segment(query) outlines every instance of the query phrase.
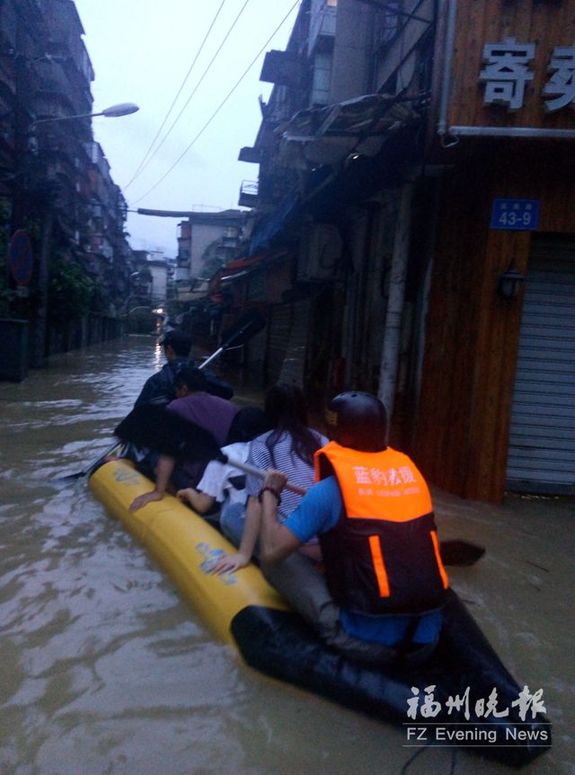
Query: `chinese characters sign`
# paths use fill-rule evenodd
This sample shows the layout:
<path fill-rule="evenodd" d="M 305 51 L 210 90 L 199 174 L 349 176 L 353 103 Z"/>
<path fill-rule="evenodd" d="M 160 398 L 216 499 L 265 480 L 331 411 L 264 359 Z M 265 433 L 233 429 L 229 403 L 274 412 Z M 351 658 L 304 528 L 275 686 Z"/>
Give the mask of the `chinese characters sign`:
<path fill-rule="evenodd" d="M 511 112 L 523 108 L 526 85 L 535 78 L 531 65 L 535 55 L 536 43 L 518 43 L 515 38 L 507 38 L 499 43 L 487 43 L 483 50 L 483 66 L 478 79 L 485 84 L 484 105 L 505 105 Z M 545 112 L 554 112 L 568 106 L 575 106 L 575 44 L 571 46 L 558 46 L 554 48 L 548 67 L 549 77 L 542 90 Z"/>
<path fill-rule="evenodd" d="M 402 495 L 406 496 L 418 494 L 420 489 L 416 476 L 408 465 L 397 466 L 384 469 L 378 467 L 358 466 L 353 466 L 353 473 L 357 490 L 357 495 L 363 498 L 368 498 L 376 496 L 382 498 L 397 498 Z"/>
<path fill-rule="evenodd" d="M 502 198 L 494 199 L 491 216 L 490 228 L 496 230 L 529 231 L 537 230 L 539 225 L 539 220 L 540 204 L 538 200 Z"/>
<path fill-rule="evenodd" d="M 416 481 L 414 474 L 409 466 L 401 466 L 397 468 L 392 467 L 386 470 L 380 468 L 363 466 L 355 466 L 353 467 L 356 484 L 369 485 L 375 484 L 378 485 L 390 486 L 411 483 Z"/>
<path fill-rule="evenodd" d="M 546 111 L 554 111 L 575 103 L 575 45 L 568 47 L 555 47 L 549 70 L 553 73 L 543 90 L 544 95 L 554 97 L 554 99 L 550 99 L 545 102 Z"/>
<path fill-rule="evenodd" d="M 535 44 L 517 44 L 514 38 L 507 38 L 500 44 L 485 44 L 483 52 L 485 67 L 480 73 L 480 80 L 486 84 L 484 103 L 488 105 L 495 104 L 505 105 L 511 110 L 517 110 L 523 106 L 526 83 L 534 79 L 534 74 L 528 69 L 528 63 L 534 58 Z"/>

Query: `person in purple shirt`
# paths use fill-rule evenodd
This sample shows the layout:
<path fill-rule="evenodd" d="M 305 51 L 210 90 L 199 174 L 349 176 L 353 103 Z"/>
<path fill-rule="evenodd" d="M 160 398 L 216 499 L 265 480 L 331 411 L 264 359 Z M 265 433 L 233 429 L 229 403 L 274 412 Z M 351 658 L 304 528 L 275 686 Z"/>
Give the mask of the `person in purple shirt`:
<path fill-rule="evenodd" d="M 232 422 L 239 408 L 228 400 L 207 393 L 207 381 L 199 368 L 189 366 L 181 369 L 176 378 L 176 390 L 177 398 L 169 403 L 167 409 L 185 420 L 196 424 L 212 434 L 220 447 L 225 445 Z M 162 499 L 170 484 L 175 489 L 194 487 L 201 477 L 208 461 L 197 462 L 189 461 L 177 465 L 175 458 L 165 455 L 158 455 L 156 467 L 156 481 L 154 490 L 136 497 L 130 506 L 130 511 L 135 511 L 150 502 Z"/>

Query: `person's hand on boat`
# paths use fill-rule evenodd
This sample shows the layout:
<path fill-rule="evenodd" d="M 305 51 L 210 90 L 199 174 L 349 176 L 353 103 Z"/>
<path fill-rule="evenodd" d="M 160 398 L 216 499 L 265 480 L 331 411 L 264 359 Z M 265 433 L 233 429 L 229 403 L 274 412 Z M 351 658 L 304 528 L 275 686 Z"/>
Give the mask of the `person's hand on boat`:
<path fill-rule="evenodd" d="M 142 508 L 150 502 L 159 501 L 163 499 L 163 493 L 156 490 L 137 496 L 132 502 L 129 507 L 129 512 L 134 512 Z"/>
<path fill-rule="evenodd" d="M 250 558 L 239 552 L 237 553 L 223 556 L 216 562 L 210 572 L 214 575 L 220 575 L 226 573 L 230 573 L 240 569 L 248 565 L 250 561 Z"/>
<path fill-rule="evenodd" d="M 198 491 L 193 488 L 184 488 L 186 489 L 181 489 L 176 492 L 176 497 L 181 501 L 193 505 L 193 500 Z"/>

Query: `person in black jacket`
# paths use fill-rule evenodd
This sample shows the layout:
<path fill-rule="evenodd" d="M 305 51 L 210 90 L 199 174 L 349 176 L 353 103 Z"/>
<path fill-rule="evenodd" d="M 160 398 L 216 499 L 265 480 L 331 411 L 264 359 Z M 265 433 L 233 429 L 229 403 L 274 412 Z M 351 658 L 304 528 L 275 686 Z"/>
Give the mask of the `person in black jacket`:
<path fill-rule="evenodd" d="M 171 330 L 166 333 L 161 341 L 167 361 L 161 370 L 147 379 L 134 405 L 139 406 L 143 404 L 167 404 L 176 398 L 176 378 L 181 369 L 186 366 L 196 366 L 195 361 L 189 357 L 192 344 L 191 337 L 184 332 L 177 330 Z M 229 400 L 234 394 L 233 388 L 228 384 L 209 372 L 204 371 L 204 375 L 207 381 L 207 391 L 213 395 Z"/>

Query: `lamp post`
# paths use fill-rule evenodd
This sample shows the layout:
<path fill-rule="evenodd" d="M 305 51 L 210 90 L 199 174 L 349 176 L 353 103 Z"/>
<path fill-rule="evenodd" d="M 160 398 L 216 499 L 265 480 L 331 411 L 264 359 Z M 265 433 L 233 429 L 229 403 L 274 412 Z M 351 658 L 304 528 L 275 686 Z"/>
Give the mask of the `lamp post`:
<path fill-rule="evenodd" d="M 53 225 L 53 209 L 49 204 L 45 210 L 42 225 L 42 234 L 38 270 L 38 305 L 36 315 L 36 324 L 34 330 L 33 365 L 40 366 L 44 363 L 48 310 L 49 266 L 50 247 Z M 114 118 L 131 114 L 139 110 L 138 106 L 133 103 L 120 103 L 109 107 L 99 112 L 66 116 L 53 116 L 43 117 L 34 121 L 29 125 L 28 132 L 29 140 L 37 125 L 41 124 L 101 116 Z"/>
<path fill-rule="evenodd" d="M 85 118 L 91 118 L 100 116 L 109 117 L 120 117 L 134 113 L 139 110 L 139 106 L 133 103 L 120 103 L 111 106 L 101 111 L 97 112 L 83 114 L 79 114 L 67 116 L 49 116 L 34 120 L 29 126 L 29 131 L 33 130 L 37 125 L 42 123 L 64 121 Z"/>

